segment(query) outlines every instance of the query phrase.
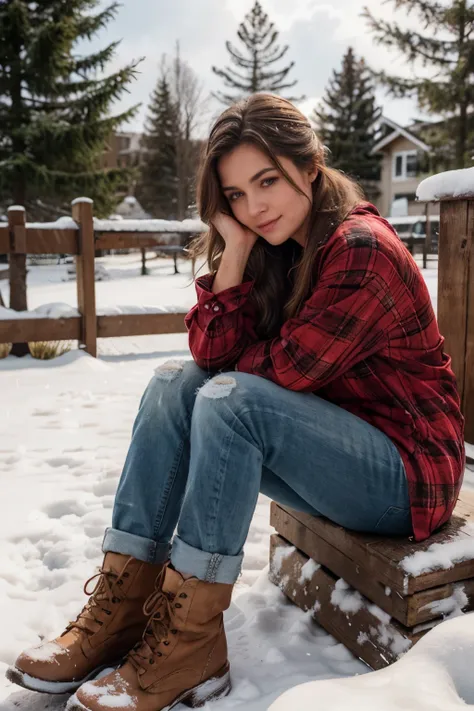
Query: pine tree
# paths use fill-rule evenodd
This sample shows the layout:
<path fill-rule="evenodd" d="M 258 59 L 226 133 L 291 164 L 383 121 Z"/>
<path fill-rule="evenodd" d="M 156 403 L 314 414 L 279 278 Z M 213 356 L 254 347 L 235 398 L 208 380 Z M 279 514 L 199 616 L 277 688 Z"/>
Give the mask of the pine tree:
<path fill-rule="evenodd" d="M 317 133 L 330 152 L 328 161 L 331 166 L 343 171 L 360 182 L 369 198 L 374 199 L 378 192 L 375 183 L 379 178 L 380 168 L 380 157 L 370 154 L 377 140 L 377 123 L 382 111 L 376 105 L 372 80 L 363 58 L 357 60 L 350 47 L 343 59 L 341 72 L 334 71 L 323 99 L 324 106 L 314 110 L 312 117 L 316 124 Z"/>
<path fill-rule="evenodd" d="M 139 180 L 136 189 L 136 196 L 143 207 L 155 217 L 166 219 L 177 219 L 177 173 L 176 142 L 177 120 L 175 104 L 172 99 L 166 71 L 162 69 L 161 75 L 158 80 L 149 105 L 149 112 L 142 141 L 143 156 Z"/>
<path fill-rule="evenodd" d="M 252 9 L 245 17 L 244 22 L 240 24 L 237 35 L 245 47 L 243 51 L 235 47 L 227 40 L 226 47 L 230 55 L 230 61 L 244 73 L 239 73 L 231 67 L 227 67 L 223 70 L 212 67 L 213 72 L 224 80 L 225 86 L 238 91 L 237 95 L 224 94 L 220 92 L 212 94 L 226 105 L 230 105 L 239 99 L 257 92 L 265 92 L 278 93 L 295 85 L 297 80 L 288 83 L 286 79 L 288 74 L 294 65 L 293 61 L 285 68 L 278 70 L 271 70 L 272 65 L 282 59 L 288 50 L 288 44 L 282 48 L 275 44 L 279 34 L 263 9 L 260 3 L 256 0 Z M 287 97 L 292 101 L 300 101 L 306 97 Z"/>
<path fill-rule="evenodd" d="M 115 2 L 94 14 L 94 9 L 100 5 L 100 0 L 40 0 L 33 3 L 26 0 L 3 0 L 0 4 L 0 201 L 4 204 L 16 203 L 26 206 L 30 220 L 38 214 L 39 205 L 51 204 L 51 217 L 58 214 L 57 203 L 85 194 L 94 199 L 96 214 L 108 214 L 115 204 L 117 186 L 128 180 L 125 170 L 101 170 L 99 165 L 108 137 L 124 122 L 135 114 L 136 106 L 115 116 L 110 115 L 110 107 L 123 93 L 134 76 L 136 61 L 106 76 L 102 75 L 108 63 L 114 56 L 119 42 L 113 42 L 93 54 L 80 55 L 74 50 L 79 41 L 90 38 L 108 25 L 115 15 L 119 6 Z"/>
<path fill-rule="evenodd" d="M 418 63 L 431 73 L 431 78 L 416 75 L 411 79 L 392 76 L 384 72 L 374 73 L 394 97 L 416 97 L 420 109 L 443 116 L 446 120 L 444 135 L 446 141 L 451 141 L 454 127 L 455 143 L 455 152 L 453 164 L 445 167 L 462 168 L 472 163 L 471 157 L 474 146 L 474 5 L 466 0 L 450 0 L 448 4 L 430 0 L 393 0 L 396 9 L 402 8 L 419 17 L 424 27 L 424 33 L 403 29 L 397 24 L 374 18 L 366 7 L 364 13 L 377 43 L 398 49 L 405 55 L 414 72 Z"/>

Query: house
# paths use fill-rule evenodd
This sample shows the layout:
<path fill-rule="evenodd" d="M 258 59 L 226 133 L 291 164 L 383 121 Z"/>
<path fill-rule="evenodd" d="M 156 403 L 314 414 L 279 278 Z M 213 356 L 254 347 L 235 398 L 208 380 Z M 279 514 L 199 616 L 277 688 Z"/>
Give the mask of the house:
<path fill-rule="evenodd" d="M 120 168 L 138 165 L 143 151 L 141 144 L 142 134 L 138 132 L 119 132 L 111 134 L 107 142 L 107 146 L 101 160 L 101 168 Z"/>
<path fill-rule="evenodd" d="M 381 154 L 380 196 L 374 202 L 382 215 L 387 216 L 392 214 L 392 202 L 406 197 L 408 208 L 407 215 L 420 215 L 424 213 L 425 205 L 415 201 L 417 187 L 421 180 L 433 172 L 430 168 L 430 161 L 431 147 L 420 138 L 420 128 L 424 126 L 421 122 L 415 123 L 413 127 L 405 128 L 385 116 L 381 120 L 381 137 L 371 152 Z M 439 204 L 430 205 L 430 214 L 439 214 Z"/>

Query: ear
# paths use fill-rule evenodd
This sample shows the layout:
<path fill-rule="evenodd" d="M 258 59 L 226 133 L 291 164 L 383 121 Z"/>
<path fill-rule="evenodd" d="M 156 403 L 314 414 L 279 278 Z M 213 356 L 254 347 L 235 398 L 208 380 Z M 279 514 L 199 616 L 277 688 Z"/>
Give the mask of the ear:
<path fill-rule="evenodd" d="M 309 171 L 308 176 L 311 183 L 315 180 L 319 173 L 319 171 L 315 164 L 312 169 Z"/>

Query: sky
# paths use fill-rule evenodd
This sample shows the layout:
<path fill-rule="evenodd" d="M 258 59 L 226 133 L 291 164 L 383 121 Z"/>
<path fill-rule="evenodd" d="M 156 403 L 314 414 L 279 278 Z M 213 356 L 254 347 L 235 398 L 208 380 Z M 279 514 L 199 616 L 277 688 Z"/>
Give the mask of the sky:
<path fill-rule="evenodd" d="M 237 28 L 253 5 L 254 0 L 121 0 L 122 4 L 114 21 L 93 40 L 91 49 L 97 48 L 112 40 L 122 40 L 115 58 L 109 65 L 109 72 L 133 60 L 144 58 L 140 64 L 138 76 L 115 109 L 123 110 L 136 103 L 142 104 L 137 115 L 124 129 L 142 131 L 150 95 L 157 80 L 162 54 L 173 56 L 178 40 L 182 59 L 187 61 L 202 82 L 206 108 L 199 132 L 204 137 L 213 119 L 224 108 L 210 93 L 224 88 L 222 80 L 213 73 L 211 67 L 223 68 L 230 63 L 225 44 L 227 39 L 238 47 Z M 278 40 L 281 45 L 290 45 L 286 55 L 275 68 L 285 67 L 290 60 L 296 62 L 287 79 L 299 81 L 291 91 L 293 96 L 306 95 L 306 100 L 297 105 L 308 116 L 322 96 L 334 69 L 339 70 L 347 47 L 352 46 L 357 56 L 363 56 L 369 66 L 405 75 L 410 71 L 403 58 L 385 47 L 376 45 L 361 14 L 364 4 L 358 0 L 337 0 L 337 4 L 315 0 L 261 0 L 261 4 L 280 34 Z M 393 100 L 381 89 L 375 94 L 386 116 L 406 126 L 414 118 L 423 118 L 412 99 Z M 366 4 L 376 17 L 396 17 L 402 24 L 407 24 L 403 11 L 393 13 L 391 6 L 376 0 L 367 0 Z"/>

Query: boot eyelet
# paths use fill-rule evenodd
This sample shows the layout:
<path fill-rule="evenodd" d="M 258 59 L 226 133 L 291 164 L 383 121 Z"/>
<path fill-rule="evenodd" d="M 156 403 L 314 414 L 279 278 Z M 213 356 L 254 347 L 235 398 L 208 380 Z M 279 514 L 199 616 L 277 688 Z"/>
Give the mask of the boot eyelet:
<path fill-rule="evenodd" d="M 164 655 L 160 652 L 156 652 L 157 656 L 161 657 L 162 656 Z"/>
<path fill-rule="evenodd" d="M 187 594 L 186 593 L 182 593 L 178 596 L 181 598 L 187 598 Z"/>
<path fill-rule="evenodd" d="M 170 642 L 166 640 L 167 641 L 163 641 L 163 643 L 165 646 L 169 646 Z"/>
<path fill-rule="evenodd" d="M 112 598 L 112 603 L 118 603 L 120 601 L 119 598 L 115 597 Z"/>
<path fill-rule="evenodd" d="M 118 587 L 119 586 L 123 585 L 123 580 L 119 580 L 117 583 Z"/>
<path fill-rule="evenodd" d="M 124 572 L 123 575 L 124 578 L 128 578 L 130 574 L 128 572 Z"/>
<path fill-rule="evenodd" d="M 149 664 L 152 665 L 156 664 L 155 663 L 154 659 L 152 658 L 149 659 Z"/>
<path fill-rule="evenodd" d="M 108 615 L 111 615 L 112 614 L 111 611 L 107 610 L 103 611 Z"/>
<path fill-rule="evenodd" d="M 172 629 L 171 632 L 173 634 L 177 634 L 177 630 L 176 629 Z"/>
<path fill-rule="evenodd" d="M 176 603 L 175 606 L 175 608 L 182 608 L 182 605 L 180 603 Z"/>

